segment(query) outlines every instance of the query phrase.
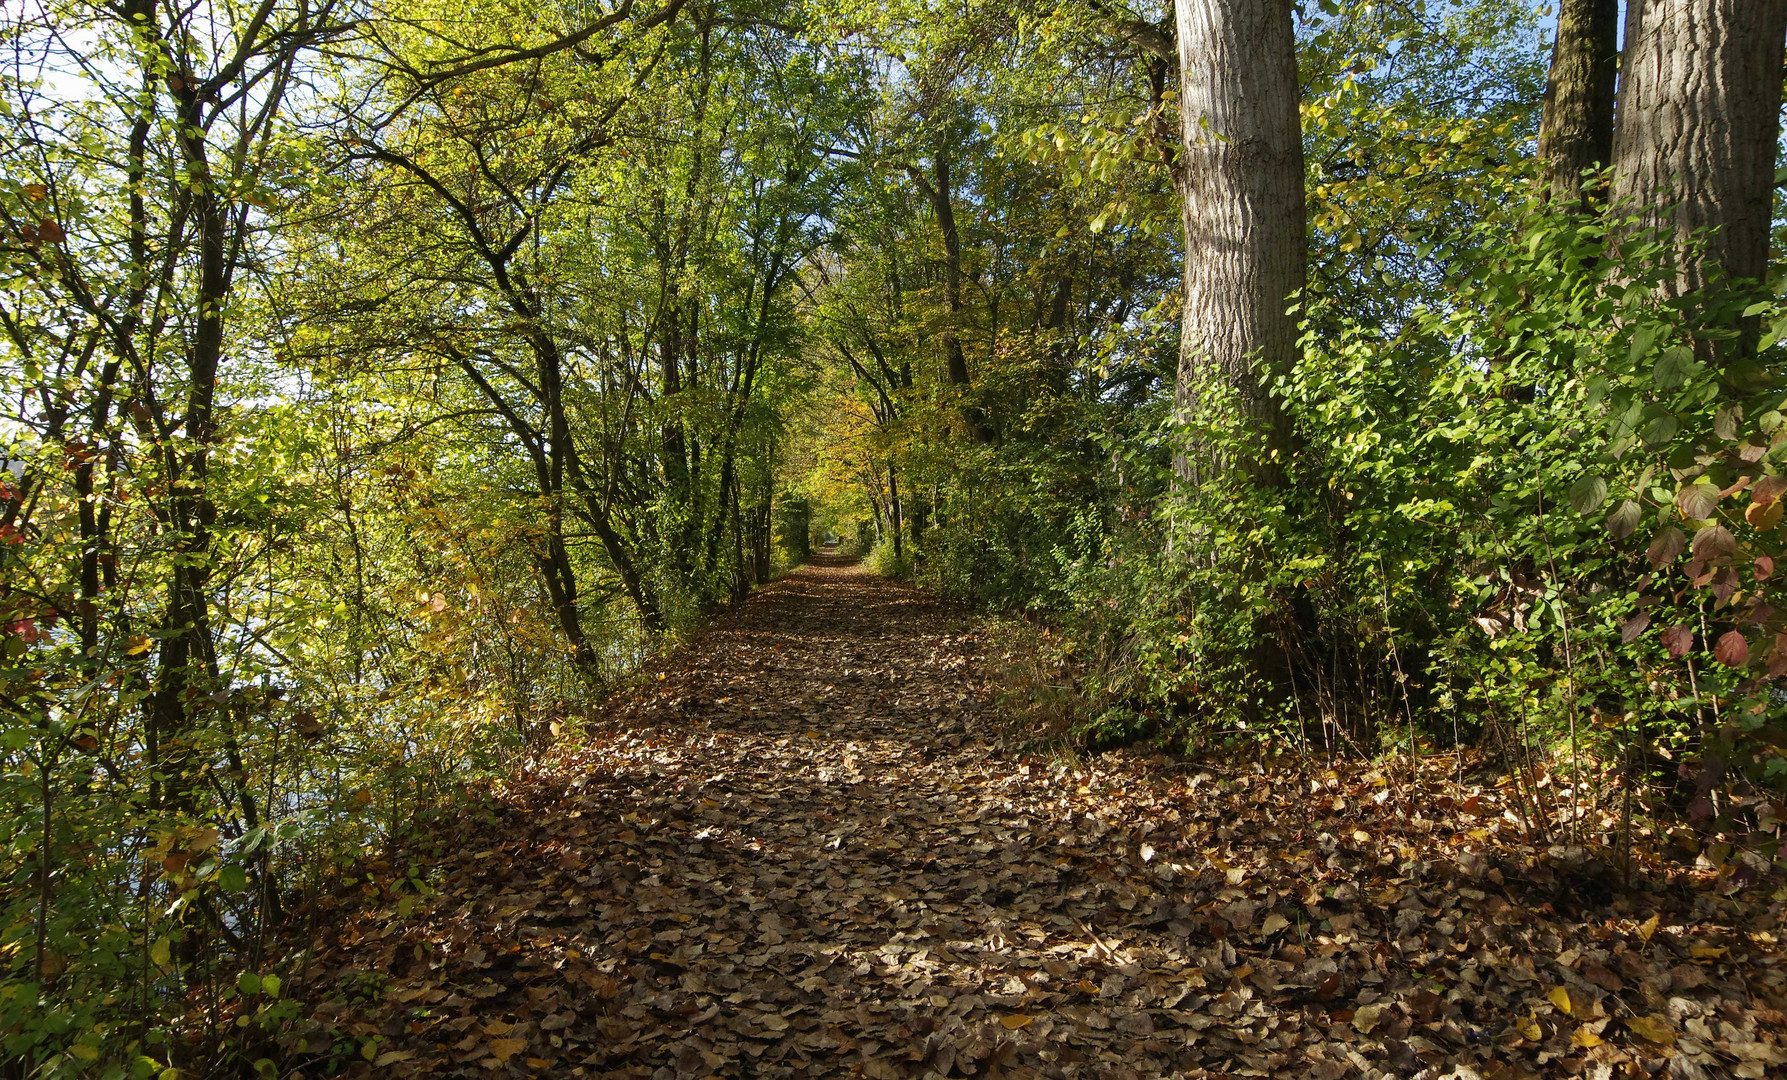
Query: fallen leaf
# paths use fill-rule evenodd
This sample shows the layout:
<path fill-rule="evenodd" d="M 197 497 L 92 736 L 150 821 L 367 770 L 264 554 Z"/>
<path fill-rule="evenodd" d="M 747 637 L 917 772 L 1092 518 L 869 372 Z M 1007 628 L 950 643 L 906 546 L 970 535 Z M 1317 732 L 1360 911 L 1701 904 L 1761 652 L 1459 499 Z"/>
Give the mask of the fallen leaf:
<path fill-rule="evenodd" d="M 1562 1012 L 1569 1014 L 1573 1012 L 1572 1003 L 1567 989 L 1561 985 L 1551 989 L 1546 996 L 1549 1001 Z"/>
<path fill-rule="evenodd" d="M 1676 1041 L 1677 1035 L 1672 1025 L 1664 1018 L 1653 1016 L 1639 1015 L 1628 1018 L 1624 1021 L 1627 1028 L 1647 1041 L 1662 1046 L 1672 1046 Z"/>
<path fill-rule="evenodd" d="M 1354 1012 L 1351 1023 L 1354 1028 L 1362 1034 L 1369 1034 L 1378 1024 L 1382 1010 L 1380 1006 L 1368 1005 L 1357 1008 Z"/>
<path fill-rule="evenodd" d="M 1530 1013 L 1525 1019 L 1516 1018 L 1515 1023 L 1516 1030 L 1528 1041 L 1538 1042 L 1543 1040 L 1543 1030 L 1537 1022 L 1536 1017 Z"/>
<path fill-rule="evenodd" d="M 500 1062 L 505 1062 L 511 1057 L 525 1049 L 527 1044 L 525 1039 L 511 1038 L 492 1039 L 488 1046 L 489 1054 Z"/>
<path fill-rule="evenodd" d="M 1033 1021 L 1033 1017 L 1026 1014 L 1010 1014 L 1000 1018 L 1000 1023 L 1006 1030 L 1018 1030 L 1029 1026 Z"/>
<path fill-rule="evenodd" d="M 1262 930 L 1265 935 L 1272 935 L 1290 926 L 1289 920 L 1282 915 L 1275 912 L 1267 915 L 1263 923 Z"/>
<path fill-rule="evenodd" d="M 379 1055 L 373 1063 L 375 1067 L 382 1068 L 398 1062 L 410 1060 L 415 1057 L 414 1051 L 406 1050 L 392 1050 Z"/>
<path fill-rule="evenodd" d="M 1574 1045 L 1586 1049 L 1591 1049 L 1602 1044 L 1603 1040 L 1587 1026 L 1578 1028 L 1573 1034 L 1571 1040 Z"/>
<path fill-rule="evenodd" d="M 1654 913 L 1638 927 L 1637 931 L 1641 942 L 1648 944 L 1660 925 L 1660 917 Z"/>

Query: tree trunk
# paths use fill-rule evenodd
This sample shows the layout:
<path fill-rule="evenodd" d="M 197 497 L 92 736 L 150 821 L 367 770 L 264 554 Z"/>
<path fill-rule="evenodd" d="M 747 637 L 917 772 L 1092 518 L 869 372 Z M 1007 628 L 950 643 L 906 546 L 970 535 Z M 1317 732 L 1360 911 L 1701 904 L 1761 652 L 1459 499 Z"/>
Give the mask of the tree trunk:
<path fill-rule="evenodd" d="M 960 324 L 965 306 L 962 296 L 962 267 L 960 235 L 953 209 L 953 191 L 948 158 L 940 149 L 934 157 L 932 178 L 928 179 L 916 168 L 908 170 L 932 204 L 944 245 L 945 261 L 945 286 L 948 320 L 942 335 L 949 384 L 963 394 L 969 393 L 971 381 L 960 336 Z M 961 412 L 970 437 L 982 442 L 991 441 L 992 434 L 983 411 L 976 405 L 966 404 Z"/>
<path fill-rule="evenodd" d="M 1630 0 L 1613 154 L 1615 206 L 1635 209 L 1644 228 L 1672 228 L 1672 243 L 1684 260 L 1676 283 L 1681 292 L 1697 290 L 1716 278 L 1761 280 L 1767 264 L 1787 22 L 1787 0 Z M 1696 232 L 1711 229 L 1701 252 L 1688 250 Z"/>
<path fill-rule="evenodd" d="M 1539 153 L 1552 199 L 1562 204 L 1580 204 L 1583 200 L 1583 172 L 1606 165 L 1612 161 L 1615 90 L 1618 59 L 1618 0 L 1560 0 L 1557 31 L 1542 112 L 1539 139 Z"/>
<path fill-rule="evenodd" d="M 1289 420 L 1265 386 L 1265 376 L 1289 370 L 1297 351 L 1297 321 L 1287 313 L 1288 297 L 1304 285 L 1306 248 L 1303 156 L 1298 110 L 1299 90 L 1291 7 L 1285 0 L 1176 0 L 1183 152 L 1179 178 L 1186 246 L 1182 343 L 1175 399 L 1182 416 L 1196 410 L 1207 383 L 1217 380 L 1235 392 L 1241 411 L 1267 428 L 1268 460 L 1235 464 L 1197 450 L 1175 462 L 1180 482 L 1193 485 L 1238 465 L 1270 483 L 1281 479 L 1281 457 L 1291 441 Z"/>

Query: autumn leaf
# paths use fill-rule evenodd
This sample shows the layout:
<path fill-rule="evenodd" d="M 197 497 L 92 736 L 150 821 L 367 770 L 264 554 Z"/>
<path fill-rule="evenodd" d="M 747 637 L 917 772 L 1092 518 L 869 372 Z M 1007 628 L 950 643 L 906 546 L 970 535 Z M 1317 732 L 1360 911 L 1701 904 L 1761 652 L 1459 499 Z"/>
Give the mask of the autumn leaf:
<path fill-rule="evenodd" d="M 1029 1026 L 1033 1021 L 1033 1017 L 1026 1014 L 1008 1014 L 1000 1019 L 1000 1024 L 1007 1030 L 1018 1030 Z"/>
<path fill-rule="evenodd" d="M 1654 913 L 1636 928 L 1642 943 L 1648 944 L 1660 925 L 1660 917 Z"/>
<path fill-rule="evenodd" d="M 489 1055 L 500 1062 L 504 1062 L 526 1048 L 527 1043 L 525 1039 L 513 1038 L 497 1038 L 490 1041 L 487 1047 Z"/>
<path fill-rule="evenodd" d="M 1378 1024 L 1382 1011 L 1381 1007 L 1372 1005 L 1358 1007 L 1354 1012 L 1351 1023 L 1354 1028 L 1362 1034 L 1369 1034 Z"/>
<path fill-rule="evenodd" d="M 1745 517 L 1747 522 L 1759 530 L 1773 529 L 1781 521 L 1783 514 L 1783 503 L 1777 500 L 1766 504 L 1753 504 L 1745 509 Z"/>
<path fill-rule="evenodd" d="M 1749 643 L 1740 631 L 1732 630 L 1724 634 L 1718 639 L 1713 651 L 1716 659 L 1728 667 L 1743 667 L 1749 660 Z"/>
<path fill-rule="evenodd" d="M 1675 502 L 1682 516 L 1689 520 L 1708 520 L 1714 515 L 1719 498 L 1719 490 L 1710 483 L 1700 482 L 1684 483 L 1677 493 Z"/>
<path fill-rule="evenodd" d="M 1659 531 L 1653 538 L 1647 550 L 1647 558 L 1653 568 L 1660 569 L 1664 566 L 1673 563 L 1685 549 L 1686 539 L 1681 530 L 1673 526 L 1668 526 Z"/>
<path fill-rule="evenodd" d="M 1736 542 L 1731 532 L 1722 525 L 1715 524 L 1704 527 L 1697 531 L 1693 539 L 1691 547 L 1693 558 L 1704 561 L 1713 561 L 1729 558 L 1736 552 Z"/>
<path fill-rule="evenodd" d="M 1678 659 L 1686 655 L 1692 649 L 1693 639 L 1693 629 L 1687 624 L 1683 623 L 1665 629 L 1661 635 L 1662 642 L 1671 656 Z"/>
<path fill-rule="evenodd" d="M 1766 475 L 1757 479 L 1750 489 L 1750 497 L 1753 505 L 1767 506 L 1779 500 L 1783 493 L 1787 493 L 1787 477 L 1772 475 Z"/>
<path fill-rule="evenodd" d="M 1547 1000 L 1562 1012 L 1568 1014 L 1573 1012 L 1572 1002 L 1566 987 L 1560 986 L 1553 987 L 1546 995 Z"/>
<path fill-rule="evenodd" d="M 1535 1016 L 1530 1011 L 1526 1018 L 1516 1018 L 1515 1023 L 1516 1030 L 1528 1041 L 1537 1042 L 1543 1040 L 1543 1031 Z"/>
<path fill-rule="evenodd" d="M 1662 1046 L 1672 1046 L 1676 1042 L 1677 1034 L 1673 1027 L 1666 1019 L 1656 1016 L 1639 1015 L 1628 1018 L 1624 1021 L 1627 1028 L 1647 1041 Z"/>

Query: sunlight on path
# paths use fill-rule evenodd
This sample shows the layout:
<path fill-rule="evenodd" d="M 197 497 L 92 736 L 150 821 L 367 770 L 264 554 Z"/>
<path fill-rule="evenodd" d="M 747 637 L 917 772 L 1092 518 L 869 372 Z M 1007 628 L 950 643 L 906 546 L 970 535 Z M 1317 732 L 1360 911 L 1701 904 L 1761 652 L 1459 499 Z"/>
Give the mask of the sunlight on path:
<path fill-rule="evenodd" d="M 1076 774 L 1002 752 L 990 733 L 990 694 L 964 613 L 923 593 L 826 557 L 766 590 L 643 679 L 553 771 L 437 867 L 444 896 L 408 919 L 387 908 L 358 921 L 318 963 L 344 986 L 375 971 L 390 976 L 383 1002 L 319 1008 L 310 1038 L 377 1033 L 374 1058 L 398 1074 L 650 1077 L 1142 1077 L 1184 1075 L 1439 1076 L 1454 1063 L 1499 1056 L 1562 974 L 1539 974 L 1564 948 L 1571 924 L 1549 906 L 1530 912 L 1437 871 L 1392 837 L 1313 820 L 1348 800 L 1310 801 L 1300 779 L 1171 775 L 1130 758 Z M 1576 943 L 1582 970 L 1611 987 L 1622 944 L 1596 949 L 1597 931 Z M 1591 1020 L 1600 992 L 1579 977 L 1570 983 L 1578 1018 Z M 1471 968 L 1471 1001 L 1449 1001 L 1450 963 Z M 1612 1076 L 1585 1053 L 1575 1072 Z"/>

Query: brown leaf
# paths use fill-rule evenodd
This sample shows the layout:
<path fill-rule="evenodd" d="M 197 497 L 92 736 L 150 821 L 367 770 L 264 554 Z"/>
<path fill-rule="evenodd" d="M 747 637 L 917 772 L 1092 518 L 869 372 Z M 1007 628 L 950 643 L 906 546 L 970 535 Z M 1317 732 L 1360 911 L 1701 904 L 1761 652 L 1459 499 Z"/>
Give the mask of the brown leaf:
<path fill-rule="evenodd" d="M 1693 645 L 1693 630 L 1688 624 L 1682 623 L 1665 629 L 1661 635 L 1661 639 L 1671 657 L 1678 659 L 1687 655 Z"/>
<path fill-rule="evenodd" d="M 1622 643 L 1629 643 L 1637 638 L 1648 626 L 1651 618 L 1649 613 L 1640 611 L 1620 624 Z"/>
<path fill-rule="evenodd" d="M 1750 489 L 1751 504 L 1766 506 L 1778 501 L 1783 493 L 1787 493 L 1787 477 L 1775 475 L 1766 475 L 1757 479 Z"/>
<path fill-rule="evenodd" d="M 1704 527 L 1697 531 L 1692 543 L 1692 552 L 1695 560 L 1710 561 L 1728 559 L 1736 552 L 1736 541 L 1731 532 L 1722 525 L 1715 524 Z"/>
<path fill-rule="evenodd" d="M 1742 633 L 1733 629 L 1721 636 L 1715 645 L 1713 652 L 1716 659 L 1727 666 L 1734 667 L 1743 667 L 1749 660 L 1749 644 Z"/>
<path fill-rule="evenodd" d="M 488 1045 L 489 1054 L 500 1062 L 504 1062 L 526 1048 L 527 1043 L 526 1039 L 512 1038 L 492 1039 Z"/>
<path fill-rule="evenodd" d="M 1705 520 L 1713 517 L 1719 498 L 1719 490 L 1709 483 L 1689 482 L 1682 485 L 1676 494 L 1675 502 L 1682 516 L 1690 520 Z"/>
<path fill-rule="evenodd" d="M 1681 554 L 1685 547 L 1685 537 L 1681 530 L 1673 526 L 1668 526 L 1659 531 L 1654 537 L 1647 550 L 1647 557 L 1652 567 L 1659 569 L 1675 561 Z"/>

